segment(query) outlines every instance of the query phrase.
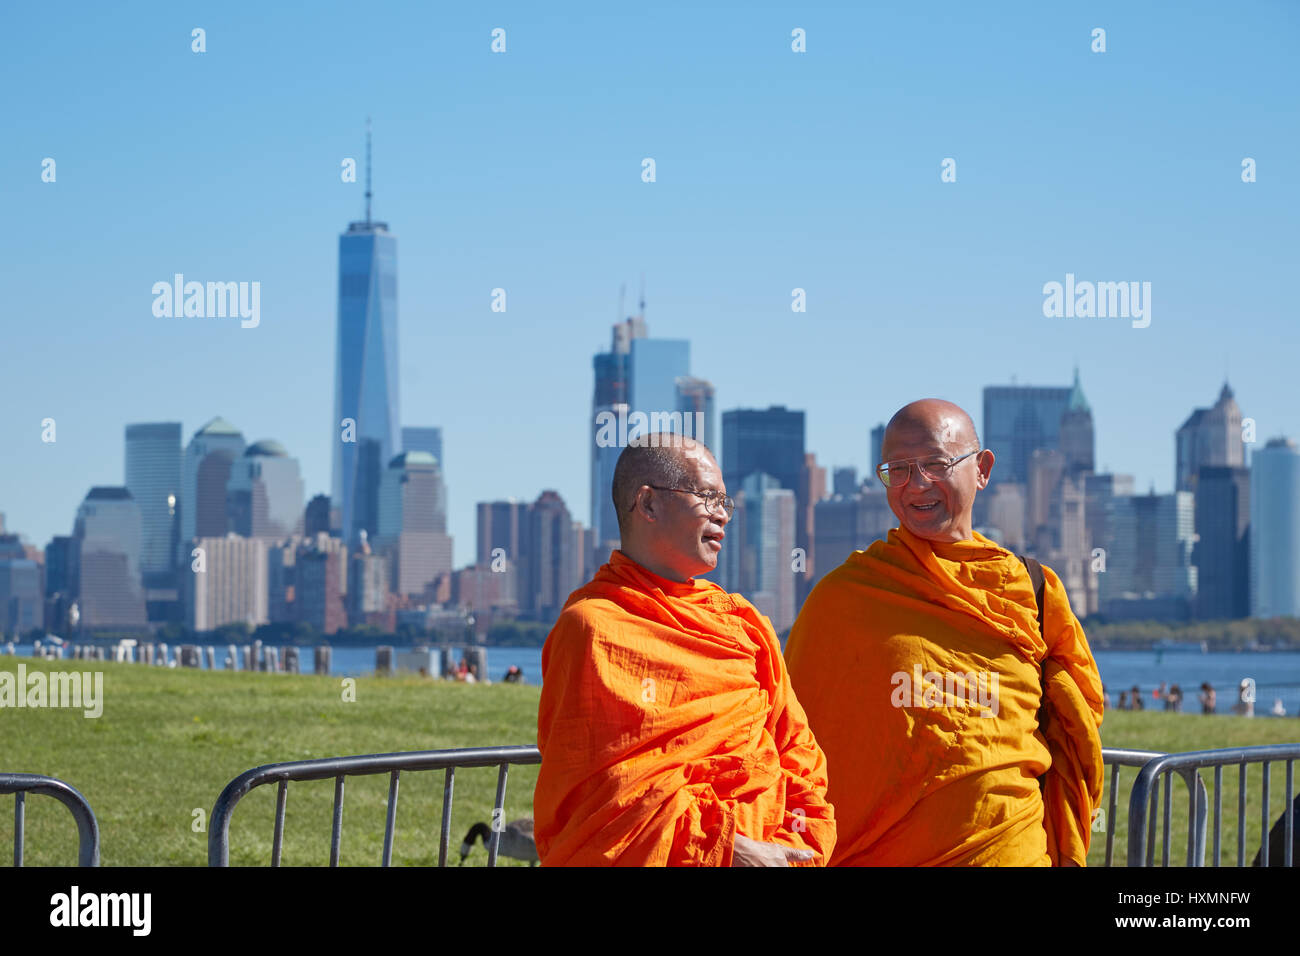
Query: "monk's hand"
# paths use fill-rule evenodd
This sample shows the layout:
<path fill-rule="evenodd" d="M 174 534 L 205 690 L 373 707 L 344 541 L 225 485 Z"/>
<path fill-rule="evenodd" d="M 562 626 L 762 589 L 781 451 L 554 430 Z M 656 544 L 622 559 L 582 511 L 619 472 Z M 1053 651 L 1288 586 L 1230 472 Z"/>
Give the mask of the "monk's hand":
<path fill-rule="evenodd" d="M 788 867 L 792 861 L 805 861 L 813 859 L 815 851 L 807 849 L 797 849 L 774 843 L 756 841 L 739 834 L 734 835 L 732 866 L 779 867 Z"/>

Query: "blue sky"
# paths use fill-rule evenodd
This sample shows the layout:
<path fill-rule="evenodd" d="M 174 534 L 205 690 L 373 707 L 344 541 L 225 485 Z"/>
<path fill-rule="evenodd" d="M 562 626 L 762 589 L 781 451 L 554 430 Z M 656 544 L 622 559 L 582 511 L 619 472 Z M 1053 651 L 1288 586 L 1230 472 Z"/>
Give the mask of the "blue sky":
<path fill-rule="evenodd" d="M 910 399 L 939 394 L 979 414 L 984 384 L 1068 384 L 1076 362 L 1096 418 L 1098 465 L 1135 475 L 1140 489 L 1172 487 L 1174 431 L 1194 407 L 1212 404 L 1226 373 L 1260 437 L 1300 434 L 1300 403 L 1294 399 L 1300 194 L 1300 3 L 898 5 L 822 4 L 483 4 L 455 10 L 414 3 L 27 5 L 4 12 L 0 64 L 8 120 L 0 164 L 3 281 L 0 512 L 37 545 L 68 531 L 89 486 L 122 483 L 125 424 L 179 419 L 186 435 L 218 413 L 255 438 L 277 438 L 301 461 L 308 494 L 329 490 L 338 234 L 362 214 L 364 185 L 340 182 L 340 161 L 364 156 L 364 118 L 373 116 L 375 212 L 398 236 L 402 422 L 442 426 L 457 565 L 473 560 L 474 502 L 557 489 L 586 524 L 592 353 L 606 348 L 623 282 L 630 312 L 644 272 L 650 334 L 692 340 L 692 373 L 715 382 L 719 410 L 780 404 L 807 410 L 808 446 L 825 466 L 869 467 L 869 429 Z M 150 287 L 179 272 L 199 281 L 260 281 L 262 322 L 154 317 Z M 1042 286 L 1070 273 L 1092 281 L 1150 281 L 1153 320 L 1044 318 Z M 939 182 L 943 158 L 957 160 L 957 183 Z M 506 29 L 507 53 L 490 52 L 492 28 Z M 808 312 L 791 313 L 792 288 L 806 289 Z M 507 313 L 489 310 L 494 287 L 507 289 Z M 206 29 L 207 53 L 191 53 L 192 28 Z M 1242 158 L 1256 159 L 1258 182 L 1241 182 Z M 642 157 L 656 159 L 657 182 L 641 182 Z M 42 419 L 57 420 L 57 442 L 41 443 Z M 790 51 L 793 28 L 807 31 L 807 53 Z M 41 182 L 43 158 L 56 159 L 57 182 Z M 1091 52 L 1093 28 L 1106 29 L 1106 53 Z"/>

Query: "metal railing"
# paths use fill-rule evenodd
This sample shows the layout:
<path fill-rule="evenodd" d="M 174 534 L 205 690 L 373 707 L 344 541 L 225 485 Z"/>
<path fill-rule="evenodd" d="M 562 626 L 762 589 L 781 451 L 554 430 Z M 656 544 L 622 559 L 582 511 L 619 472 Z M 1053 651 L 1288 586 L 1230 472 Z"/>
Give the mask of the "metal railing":
<path fill-rule="evenodd" d="M 78 829 L 78 866 L 98 867 L 100 854 L 98 822 L 89 804 L 77 789 L 57 778 L 36 774 L 0 772 L 0 794 L 13 793 L 15 798 L 14 819 L 14 867 L 23 867 L 25 832 L 25 798 L 29 792 L 53 797 L 63 803 L 72 814 Z"/>
<path fill-rule="evenodd" d="M 1139 770 L 1152 760 L 1166 755 L 1162 752 L 1102 748 L 1103 765 L 1111 770 L 1108 792 L 1106 796 L 1106 813 L 1105 820 L 1106 848 L 1103 866 L 1110 867 L 1114 865 L 1113 858 L 1119 796 L 1120 767 L 1128 767 Z M 1133 820 L 1131 816 L 1128 821 L 1129 832 L 1132 832 Z M 1150 837 L 1154 839 L 1154 831 Z"/>
<path fill-rule="evenodd" d="M 1237 866 L 1246 866 L 1247 765 L 1262 763 L 1261 832 L 1261 866 L 1268 866 L 1270 834 L 1273 823 L 1270 817 L 1270 764 L 1278 760 L 1286 760 L 1286 785 L 1284 837 L 1284 866 L 1293 866 L 1294 816 L 1294 762 L 1300 755 L 1300 743 L 1210 750 L 1157 756 L 1140 770 L 1130 796 L 1128 844 L 1128 866 L 1154 866 L 1154 842 L 1156 803 L 1163 774 L 1163 839 L 1161 866 L 1169 866 L 1169 835 L 1172 805 L 1171 774 L 1178 773 L 1189 787 L 1189 807 L 1188 866 L 1204 866 L 1206 822 L 1209 800 L 1199 770 L 1214 769 L 1215 799 L 1213 842 L 1213 865 L 1218 867 L 1221 849 L 1223 773 L 1224 766 L 1238 766 Z M 1143 828 L 1149 832 L 1144 848 L 1142 837 Z M 1193 779 L 1197 787 L 1193 797 Z"/>
<path fill-rule="evenodd" d="M 335 778 L 330 867 L 339 865 L 345 777 L 389 773 L 390 779 L 386 824 L 381 865 L 390 867 L 397 805 L 399 775 L 404 771 L 445 770 L 438 864 L 445 867 L 450 834 L 455 769 L 494 766 L 499 768 L 492 819 L 497 820 L 503 812 L 508 766 L 541 763 L 540 751 L 534 746 L 502 746 L 494 747 L 365 755 L 270 764 L 252 769 L 233 779 L 218 797 L 211 816 L 208 849 L 208 866 L 229 866 L 229 825 L 236 804 L 253 788 L 275 781 L 278 785 L 271 866 L 280 866 L 288 782 Z M 495 825 L 488 840 L 488 866 L 495 867 L 502 832 Z"/>

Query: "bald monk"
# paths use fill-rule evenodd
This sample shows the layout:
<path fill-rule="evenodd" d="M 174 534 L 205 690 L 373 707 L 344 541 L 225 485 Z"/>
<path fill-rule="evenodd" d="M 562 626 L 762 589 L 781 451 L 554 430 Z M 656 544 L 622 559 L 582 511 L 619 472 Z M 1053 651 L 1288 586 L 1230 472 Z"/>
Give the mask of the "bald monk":
<path fill-rule="evenodd" d="M 832 809 L 826 799 L 826 764 L 790 686 L 774 628 L 748 601 L 696 576 L 714 570 L 734 503 L 727 495 L 716 460 L 703 444 L 669 434 L 656 434 L 620 453 L 612 490 L 622 544 L 588 584 L 570 596 L 543 649 L 537 742 L 543 757 L 534 795 L 535 837 L 542 865 L 658 865 L 755 866 L 824 865 L 836 841 Z"/>
<path fill-rule="evenodd" d="M 878 472 L 900 526 L 826 575 L 810 592 L 785 647 L 790 677 L 827 758 L 838 837 L 831 865 L 1086 865 L 1092 809 L 1099 804 L 1103 770 L 1101 750 L 1102 691 L 1097 667 L 1058 576 L 1045 566 L 1042 633 L 1032 577 L 1017 556 L 971 529 L 975 495 L 988 484 L 995 454 L 981 448 L 970 416 L 953 403 L 930 398 L 904 406 L 887 425 Z M 1045 699 L 1045 727 L 1037 718 Z"/>

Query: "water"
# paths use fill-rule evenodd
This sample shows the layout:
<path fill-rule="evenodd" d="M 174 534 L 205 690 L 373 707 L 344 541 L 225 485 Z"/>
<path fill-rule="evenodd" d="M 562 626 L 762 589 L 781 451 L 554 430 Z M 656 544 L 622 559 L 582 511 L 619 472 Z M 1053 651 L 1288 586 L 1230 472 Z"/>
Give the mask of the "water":
<path fill-rule="evenodd" d="M 1136 684 L 1140 687 L 1146 710 L 1163 709 L 1163 702 L 1153 701 L 1152 692 L 1163 682 L 1179 684 L 1183 694 L 1183 712 L 1199 714 L 1201 709 L 1198 695 L 1201 682 L 1208 682 L 1217 691 L 1216 713 L 1231 714 L 1241 680 L 1250 677 L 1256 684 L 1255 717 L 1267 716 L 1275 699 L 1281 698 L 1289 718 L 1300 716 L 1300 653 L 1282 652 L 1259 653 L 1142 651 L 1096 651 L 1095 655 L 1102 679 L 1110 695 L 1112 706 L 1118 706 L 1120 691 L 1129 690 Z"/>
<path fill-rule="evenodd" d="M 487 651 L 487 677 L 494 682 L 500 682 L 511 665 L 518 666 L 523 673 L 523 683 L 541 685 L 541 647 L 489 647 Z M 331 674 L 341 676 L 368 676 L 375 672 L 376 651 L 374 646 L 332 646 Z M 313 673 L 314 647 L 299 647 L 299 655 L 302 673 Z M 215 661 L 218 670 L 223 670 L 228 645 L 213 645 L 215 652 Z M 32 656 L 33 644 L 17 644 L 14 652 L 20 656 Z M 460 661 L 462 647 L 452 647 L 453 661 Z M 169 646 L 169 656 L 174 659 L 179 649 L 175 646 Z M 395 654 L 410 648 L 395 646 Z M 71 653 L 71 645 L 65 649 L 65 660 Z M 0 643 L 0 655 L 4 646 Z M 140 651 L 136 648 L 137 660 Z"/>
<path fill-rule="evenodd" d="M 1231 714 L 1241 679 L 1252 678 L 1256 681 L 1256 717 L 1267 717 L 1275 698 L 1281 698 L 1289 718 L 1300 716 L 1300 653 L 1261 653 L 1142 651 L 1096 651 L 1095 657 L 1113 707 L 1118 706 L 1119 692 L 1137 684 L 1141 689 L 1146 710 L 1163 710 L 1163 702 L 1153 701 L 1151 693 L 1162 682 L 1179 684 L 1184 694 L 1183 713 L 1200 714 L 1199 685 L 1206 680 L 1216 689 L 1218 714 Z M 487 649 L 487 677 L 498 683 L 513 664 L 522 670 L 525 684 L 541 685 L 541 647 L 491 647 Z M 342 676 L 367 676 L 375 671 L 375 648 L 371 646 L 333 646 L 331 674 Z M 312 672 L 312 647 L 299 648 L 304 673 Z M 223 667 L 226 647 L 218 644 L 215 657 L 219 670 Z M 18 655 L 31 656 L 31 644 L 16 646 Z M 453 659 L 459 661 L 461 649 L 453 649 Z"/>

